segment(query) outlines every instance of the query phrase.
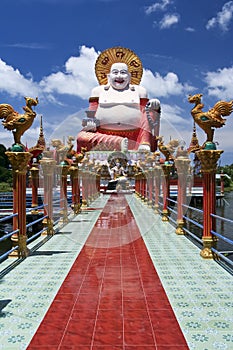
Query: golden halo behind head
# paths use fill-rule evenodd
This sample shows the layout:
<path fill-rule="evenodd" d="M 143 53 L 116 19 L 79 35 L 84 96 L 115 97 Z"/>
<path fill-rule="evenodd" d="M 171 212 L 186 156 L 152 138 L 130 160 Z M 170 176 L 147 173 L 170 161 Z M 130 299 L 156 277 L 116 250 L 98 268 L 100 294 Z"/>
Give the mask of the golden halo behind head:
<path fill-rule="evenodd" d="M 119 47 L 113 47 L 101 52 L 96 61 L 95 70 L 96 76 L 100 85 L 106 85 L 108 82 L 107 73 L 109 75 L 112 64 L 121 62 L 127 64 L 129 71 L 131 74 L 131 84 L 139 85 L 142 77 L 143 69 L 141 61 L 137 55 L 131 50 L 127 48 Z"/>

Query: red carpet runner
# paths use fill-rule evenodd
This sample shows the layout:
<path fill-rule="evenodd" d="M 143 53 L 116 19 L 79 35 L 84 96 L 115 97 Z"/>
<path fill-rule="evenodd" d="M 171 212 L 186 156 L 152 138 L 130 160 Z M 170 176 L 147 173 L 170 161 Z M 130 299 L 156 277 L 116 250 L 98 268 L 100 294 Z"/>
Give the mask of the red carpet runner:
<path fill-rule="evenodd" d="M 38 330 L 28 347 L 28 350 L 45 349 L 53 350 L 57 349 L 100 350 L 134 350 L 183 350 L 188 349 L 187 345 L 158 276 L 154 268 L 133 216 L 124 195 L 112 195 L 99 218 L 86 243 L 80 254 L 74 263 Z"/>

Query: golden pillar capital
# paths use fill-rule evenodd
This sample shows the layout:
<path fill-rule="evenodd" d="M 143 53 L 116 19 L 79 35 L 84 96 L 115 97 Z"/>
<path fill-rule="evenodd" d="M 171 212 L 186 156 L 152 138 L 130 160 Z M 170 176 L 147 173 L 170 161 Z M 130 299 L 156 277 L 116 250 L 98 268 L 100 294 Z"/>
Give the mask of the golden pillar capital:
<path fill-rule="evenodd" d="M 33 177 L 37 177 L 39 174 L 39 169 L 38 164 L 32 164 L 34 165 L 30 168 L 31 176 Z"/>
<path fill-rule="evenodd" d="M 188 176 L 189 172 L 190 160 L 191 159 L 183 157 L 179 157 L 175 159 L 175 165 L 177 169 L 178 175 L 178 176 L 184 174 L 184 175 L 187 174 Z"/>
<path fill-rule="evenodd" d="M 204 149 L 196 152 L 195 153 L 200 161 L 201 163 L 201 172 L 206 173 L 211 173 L 216 171 L 217 167 L 217 163 L 220 157 L 220 156 L 223 152 L 223 150 L 208 150 Z"/>
<path fill-rule="evenodd" d="M 7 152 L 4 154 L 6 154 L 11 164 L 13 171 L 23 173 L 21 174 L 26 174 L 28 167 L 29 160 L 31 159 L 32 155 L 31 153 L 27 152 Z"/>
<path fill-rule="evenodd" d="M 40 163 L 44 174 L 49 175 L 53 175 L 55 166 L 56 166 L 56 161 L 52 159 L 46 158 L 42 158 L 44 159 L 40 160 Z"/>

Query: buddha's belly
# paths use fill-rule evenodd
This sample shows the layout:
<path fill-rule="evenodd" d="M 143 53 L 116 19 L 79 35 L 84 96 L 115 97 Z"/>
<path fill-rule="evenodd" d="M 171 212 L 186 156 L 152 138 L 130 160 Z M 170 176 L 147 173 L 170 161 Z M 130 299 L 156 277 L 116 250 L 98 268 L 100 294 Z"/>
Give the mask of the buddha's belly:
<path fill-rule="evenodd" d="M 101 129 L 112 130 L 131 130 L 140 128 L 141 113 L 138 106 L 132 106 L 118 105 L 109 107 L 107 106 L 103 106 L 99 105 L 96 114 L 96 118 L 99 120 Z"/>

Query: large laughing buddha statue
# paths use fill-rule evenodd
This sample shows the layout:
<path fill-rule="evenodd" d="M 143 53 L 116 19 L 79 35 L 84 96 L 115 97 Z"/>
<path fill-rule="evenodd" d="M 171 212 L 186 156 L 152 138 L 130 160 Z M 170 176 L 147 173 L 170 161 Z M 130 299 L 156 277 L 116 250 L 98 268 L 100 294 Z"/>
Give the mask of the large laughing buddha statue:
<path fill-rule="evenodd" d="M 156 138 L 159 134 L 160 112 L 160 102 L 156 99 L 148 99 L 145 88 L 139 85 L 143 71 L 141 61 L 131 50 L 119 47 L 115 47 L 104 51 L 99 56 L 96 62 L 95 69 L 96 75 L 100 85 L 93 89 L 89 101 L 89 109 L 87 112 L 87 118 L 83 122 L 83 129 L 78 133 L 77 142 L 78 151 L 83 147 L 87 147 L 88 150 L 141 150 L 156 151 Z"/>

